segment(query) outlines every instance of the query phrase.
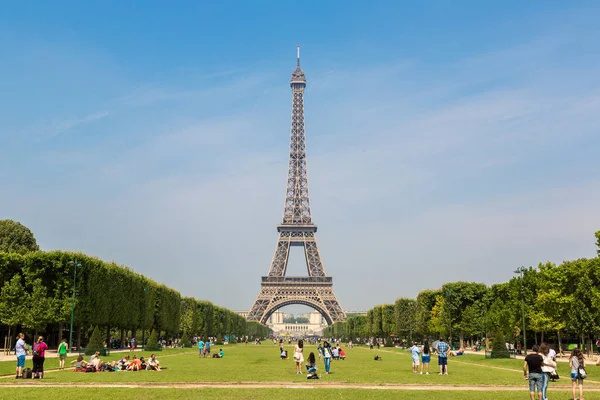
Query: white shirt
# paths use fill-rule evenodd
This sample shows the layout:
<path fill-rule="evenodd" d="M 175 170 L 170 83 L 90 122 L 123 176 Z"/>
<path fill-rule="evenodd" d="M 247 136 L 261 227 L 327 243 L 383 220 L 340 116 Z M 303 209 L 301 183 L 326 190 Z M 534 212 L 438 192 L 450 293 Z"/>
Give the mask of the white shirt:
<path fill-rule="evenodd" d="M 556 351 L 554 349 L 550 349 L 548 355 L 548 357 L 553 358 L 557 357 L 556 356 Z"/>
<path fill-rule="evenodd" d="M 19 338 L 15 346 L 16 356 L 24 356 L 26 355 L 26 351 L 24 347 L 25 346 L 25 342 L 23 339 Z"/>

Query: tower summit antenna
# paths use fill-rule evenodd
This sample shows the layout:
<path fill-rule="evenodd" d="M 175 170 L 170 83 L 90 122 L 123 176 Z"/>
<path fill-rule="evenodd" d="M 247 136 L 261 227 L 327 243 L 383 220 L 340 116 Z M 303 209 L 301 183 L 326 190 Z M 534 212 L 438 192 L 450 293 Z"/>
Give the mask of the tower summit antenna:
<path fill-rule="evenodd" d="M 297 66 L 300 67 L 300 45 L 297 45 Z"/>

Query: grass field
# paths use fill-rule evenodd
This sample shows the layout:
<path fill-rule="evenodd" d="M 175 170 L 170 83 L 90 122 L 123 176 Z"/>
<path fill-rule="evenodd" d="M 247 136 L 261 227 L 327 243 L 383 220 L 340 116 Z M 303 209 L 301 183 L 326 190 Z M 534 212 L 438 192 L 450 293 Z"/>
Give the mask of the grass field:
<path fill-rule="evenodd" d="M 506 399 L 526 396 L 527 382 L 522 378 L 522 360 L 487 360 L 475 354 L 449 359 L 449 376 L 437 376 L 437 360 L 433 357 L 430 369 L 431 375 L 416 375 L 411 373 L 411 359 L 408 352 L 395 349 L 370 350 L 364 347 L 348 349 L 346 361 L 332 361 L 331 375 L 324 375 L 323 361 L 318 361 L 319 372 L 323 374 L 321 380 L 307 380 L 305 375 L 296 375 L 293 359 L 280 360 L 278 347 L 267 343 L 260 345 L 224 345 L 225 359 L 199 359 L 194 349 L 168 349 L 158 353 L 158 358 L 167 369 L 158 373 L 151 371 L 129 372 L 75 373 L 70 370 L 48 372 L 43 380 L 14 380 L 15 362 L 0 362 L 0 388 L 1 398 L 37 398 L 50 395 L 63 399 L 78 398 L 89 395 L 96 397 L 105 396 L 115 399 L 130 397 L 149 399 L 160 398 L 253 399 L 302 398 L 337 399 L 370 398 L 426 399 L 437 398 L 436 390 L 444 390 L 443 399 Z M 560 380 L 549 387 L 553 399 L 570 399 L 569 392 L 563 389 L 571 383 L 568 379 L 568 364 L 561 363 L 559 368 Z M 600 399 L 600 367 L 588 367 L 589 377 L 584 385 L 590 389 L 595 387 L 597 391 L 588 391 L 587 399 Z M 224 383 L 233 386 L 199 388 L 197 383 Z M 47 359 L 45 366 L 48 371 L 58 366 L 58 359 Z M 107 360 L 121 358 L 125 353 L 113 353 Z M 236 388 L 238 383 L 248 383 L 256 386 Z M 305 359 L 310 351 L 317 350 L 308 345 L 305 349 Z M 382 361 L 372 360 L 376 353 L 382 357 Z M 149 353 L 135 352 L 134 354 L 148 357 Z M 389 385 L 405 385 L 391 390 Z M 31 366 L 31 360 L 27 359 L 27 366 Z M 13 387 L 18 384 L 26 387 Z"/>

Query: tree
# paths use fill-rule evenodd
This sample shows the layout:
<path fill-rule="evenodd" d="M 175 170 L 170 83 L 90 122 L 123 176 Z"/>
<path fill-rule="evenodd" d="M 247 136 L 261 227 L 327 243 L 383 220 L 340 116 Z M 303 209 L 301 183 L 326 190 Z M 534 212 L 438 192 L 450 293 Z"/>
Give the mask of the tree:
<path fill-rule="evenodd" d="M 600 231 L 597 231 L 595 234 L 596 239 L 596 244 L 598 248 L 597 253 L 599 257 L 600 255 Z"/>
<path fill-rule="evenodd" d="M 485 330 L 485 316 L 486 310 L 483 301 L 476 301 L 476 302 L 466 307 L 463 312 L 461 317 L 461 321 L 459 325 L 460 329 L 465 335 L 470 336 L 484 334 Z"/>
<path fill-rule="evenodd" d="M 414 299 L 404 298 L 400 298 L 395 301 L 394 306 L 394 311 L 395 327 L 397 332 L 408 332 L 411 337 L 416 324 L 417 303 Z"/>
<path fill-rule="evenodd" d="M 9 252 L 13 252 L 23 254 L 34 251 L 38 251 L 39 247 L 31 231 L 26 227 L 18 222 L 11 220 L 0 220 L 0 251 Z"/>
<path fill-rule="evenodd" d="M 17 274 L 13 276 L 11 280 L 6 282 L 5 283 L 0 292 L 0 323 L 10 326 L 16 326 L 24 321 L 27 304 L 24 300 L 23 297 L 25 290 L 22 280 L 22 276 Z"/>
<path fill-rule="evenodd" d="M 445 311 L 446 309 L 445 305 L 446 301 L 442 295 L 437 295 L 435 303 L 431 311 L 431 317 L 428 324 L 428 330 L 432 333 L 434 333 L 445 336 L 449 333 L 448 313 Z"/>
<path fill-rule="evenodd" d="M 428 337 L 431 335 L 430 326 L 431 313 L 433 308 L 436 303 L 437 296 L 440 294 L 440 291 L 424 290 L 417 295 L 415 317 L 415 331 L 423 337 Z"/>

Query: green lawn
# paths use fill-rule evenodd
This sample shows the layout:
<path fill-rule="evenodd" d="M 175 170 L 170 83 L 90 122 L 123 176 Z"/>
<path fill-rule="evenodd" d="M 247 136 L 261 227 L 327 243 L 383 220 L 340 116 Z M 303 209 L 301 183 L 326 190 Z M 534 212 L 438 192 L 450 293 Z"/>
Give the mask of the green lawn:
<path fill-rule="evenodd" d="M 2 398 L 12 398 L 13 391 L 18 398 L 38 397 L 43 389 L 45 396 L 60 393 L 60 398 L 80 398 L 85 389 L 85 395 L 97 390 L 99 395 L 106 395 L 114 399 L 129 397 L 134 393 L 139 398 L 175 398 L 175 389 L 179 399 L 200 397 L 205 398 L 268 399 L 285 397 L 290 398 L 312 398 L 314 390 L 309 388 L 335 383 L 358 383 L 371 385 L 392 384 L 404 384 L 425 385 L 433 390 L 422 391 L 319 388 L 319 399 L 340 398 L 398 398 L 417 399 L 433 398 L 435 385 L 504 386 L 520 388 L 526 393 L 526 382 L 521 374 L 522 360 L 486 360 L 480 356 L 462 356 L 449 359 L 449 376 L 437 376 L 437 359 L 433 357 L 430 369 L 432 375 L 416 375 L 411 373 L 411 358 L 408 352 L 390 348 L 378 350 L 370 350 L 365 347 L 346 349 L 347 357 L 346 361 L 332 361 L 331 375 L 324 375 L 323 361 L 318 361 L 319 372 L 323 374 L 321 380 L 307 380 L 305 375 L 296 375 L 293 359 L 280 360 L 278 346 L 266 343 L 261 345 L 232 345 L 222 346 L 225 352 L 225 359 L 199 359 L 194 349 L 167 349 L 157 354 L 160 361 L 167 369 L 158 373 L 153 371 L 127 372 L 75 373 L 69 370 L 46 373 L 46 379 L 26 381 L 13 379 L 15 362 L 0 362 L 0 374 L 8 376 L 0 380 Z M 69 383 L 91 384 L 124 383 L 162 383 L 225 382 L 282 382 L 300 386 L 300 389 L 255 388 L 245 389 L 118 388 L 68 387 Z M 453 391 L 444 393 L 443 399 L 512 399 L 521 392 L 465 391 Z M 558 383 L 551 383 L 552 399 L 569 399 L 567 391 L 552 390 L 558 386 L 570 385 L 568 378 L 568 364 L 561 364 L 559 370 L 562 377 Z M 586 386 L 600 388 L 600 367 L 588 367 L 589 377 L 586 381 Z M 42 388 L 34 386 L 41 384 L 65 384 L 64 388 Z M 58 359 L 47 359 L 46 370 L 58 366 Z M 10 388 L 16 383 L 32 385 L 32 388 Z M 119 359 L 124 353 L 114 353 L 106 359 Z M 305 359 L 310 351 L 316 351 L 315 347 L 305 346 Z M 587 398 L 600 398 L 600 392 L 593 392 Z M 374 355 L 381 355 L 383 361 L 373 361 Z M 149 353 L 135 352 L 134 354 L 148 357 Z M 31 366 L 31 360 L 27 359 L 27 366 Z M 288 352 L 292 352 L 292 346 L 288 346 Z"/>
<path fill-rule="evenodd" d="M 188 400 L 194 399 L 219 400 L 237 400 L 244 399 L 271 400 L 275 399 L 298 400 L 316 399 L 321 400 L 345 399 L 370 400 L 396 399 L 419 400 L 441 399 L 448 400 L 501 400 L 528 399 L 528 394 L 524 392 L 496 392 L 440 391 L 431 390 L 423 391 L 401 391 L 350 389 L 322 389 L 316 390 L 308 389 L 304 390 L 300 389 L 166 389 L 88 388 L 36 388 L 26 389 L 1 387 L 2 398 L 11 399 L 38 400 L 42 397 L 57 399 L 85 399 L 108 398 L 112 400 L 135 399 L 163 400 L 167 399 Z M 565 400 L 573 398 L 566 392 L 551 392 L 552 400 Z M 586 398 L 591 400 L 600 398 L 600 393 L 587 393 Z"/>

